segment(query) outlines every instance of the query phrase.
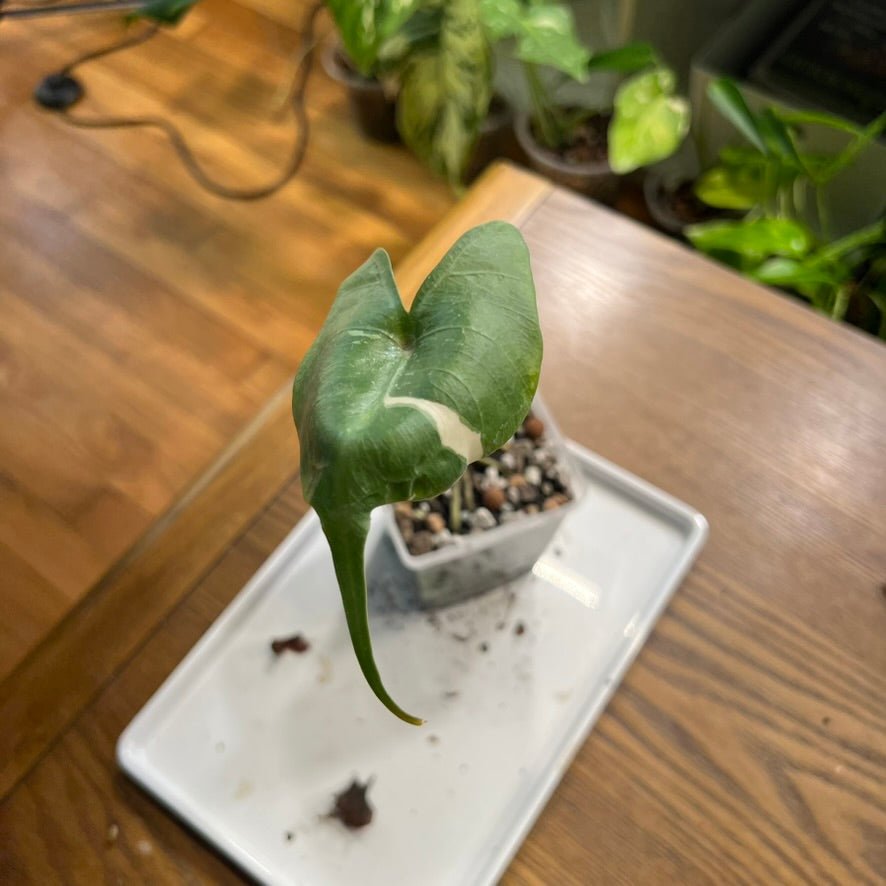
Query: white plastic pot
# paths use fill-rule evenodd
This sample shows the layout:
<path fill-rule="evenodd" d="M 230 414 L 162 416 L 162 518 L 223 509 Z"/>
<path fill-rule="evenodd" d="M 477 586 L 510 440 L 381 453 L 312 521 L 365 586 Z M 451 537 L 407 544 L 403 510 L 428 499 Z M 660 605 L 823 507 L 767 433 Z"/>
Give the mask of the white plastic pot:
<path fill-rule="evenodd" d="M 450 605 L 513 580 L 530 571 L 552 539 L 562 521 L 572 510 L 584 491 L 580 472 L 573 467 L 564 440 L 550 414 L 537 397 L 532 410 L 544 423 L 546 443 L 554 451 L 572 496 L 570 501 L 554 509 L 527 515 L 485 531 L 456 536 L 453 543 L 425 554 L 415 555 L 409 551 L 397 524 L 392 506 L 386 507 L 385 524 L 402 571 L 420 605 L 430 607 Z"/>

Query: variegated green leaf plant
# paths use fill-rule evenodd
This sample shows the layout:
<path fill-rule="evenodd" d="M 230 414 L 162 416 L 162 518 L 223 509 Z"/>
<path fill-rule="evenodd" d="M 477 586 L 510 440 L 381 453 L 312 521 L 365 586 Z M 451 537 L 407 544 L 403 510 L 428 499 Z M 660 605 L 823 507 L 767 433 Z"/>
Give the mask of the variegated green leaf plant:
<path fill-rule="evenodd" d="M 463 235 L 424 282 L 408 312 L 402 303 L 386 251 L 380 250 L 343 282 L 321 331 L 298 370 L 294 386 L 293 411 L 301 445 L 301 472 L 304 494 L 318 514 L 330 547 L 352 642 L 360 666 L 375 695 L 398 717 L 415 725 L 423 722 L 403 710 L 387 693 L 373 657 L 368 615 L 364 554 L 371 510 L 387 503 L 436 496 L 454 484 L 469 464 L 505 444 L 528 412 L 537 385 L 543 349 L 528 251 L 518 230 L 505 222 L 489 222 Z"/>

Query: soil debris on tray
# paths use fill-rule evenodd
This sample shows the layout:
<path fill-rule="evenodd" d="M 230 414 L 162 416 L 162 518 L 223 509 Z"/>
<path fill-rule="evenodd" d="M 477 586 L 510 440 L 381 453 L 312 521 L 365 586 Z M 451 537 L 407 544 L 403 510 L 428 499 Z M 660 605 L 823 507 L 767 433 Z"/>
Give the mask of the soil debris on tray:
<path fill-rule="evenodd" d="M 522 621 L 518 621 L 515 625 L 514 630 L 514 635 L 520 636 L 524 634 L 526 629 L 525 625 Z"/>
<path fill-rule="evenodd" d="M 298 633 L 286 638 L 274 639 L 271 643 L 271 649 L 274 655 L 278 656 L 287 651 L 303 654 L 310 649 L 310 643 L 306 640 L 302 634 Z"/>
<path fill-rule="evenodd" d="M 370 823 L 373 817 L 373 809 L 368 803 L 366 795 L 372 783 L 371 777 L 367 782 L 363 783 L 356 779 L 352 780 L 351 784 L 335 796 L 333 810 L 329 813 L 330 817 L 339 819 L 345 826 L 351 829 L 358 829 L 364 827 Z"/>

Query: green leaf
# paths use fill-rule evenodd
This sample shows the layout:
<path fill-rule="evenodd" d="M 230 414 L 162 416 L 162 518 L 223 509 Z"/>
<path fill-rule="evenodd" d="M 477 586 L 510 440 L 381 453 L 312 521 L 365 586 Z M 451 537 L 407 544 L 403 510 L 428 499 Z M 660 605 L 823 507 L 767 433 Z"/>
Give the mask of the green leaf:
<path fill-rule="evenodd" d="M 844 266 L 830 265 L 818 265 L 813 262 L 777 257 L 766 261 L 753 272 L 752 276 L 760 282 L 781 287 L 794 287 L 801 291 L 809 286 L 838 286 L 847 280 L 847 270 Z"/>
<path fill-rule="evenodd" d="M 591 57 L 586 68 L 588 72 L 607 71 L 622 73 L 634 73 L 654 65 L 658 65 L 658 56 L 650 44 L 643 42 L 635 42 L 618 48 L 595 53 Z"/>
<path fill-rule="evenodd" d="M 544 3 L 527 8 L 517 39 L 516 55 L 521 61 L 550 67 L 563 72 L 579 82 L 585 82 L 588 78 L 589 51 L 579 40 L 571 10 L 566 5 Z"/>
<path fill-rule="evenodd" d="M 768 153 L 766 145 L 757 125 L 756 119 L 748 107 L 741 93 L 734 82 L 729 77 L 723 77 L 711 82 L 708 87 L 708 95 L 721 113 L 759 150 L 764 153 Z"/>
<path fill-rule="evenodd" d="M 347 55 L 362 74 L 371 76 L 382 47 L 410 18 L 422 4 L 422 0 L 327 0 L 327 5 L 334 19 Z"/>
<path fill-rule="evenodd" d="M 435 7 L 425 7 L 417 10 L 401 28 L 384 40 L 378 50 L 376 64 L 380 74 L 384 74 L 386 70 L 398 69 L 410 53 L 434 47 L 439 38 L 442 10 Z"/>
<path fill-rule="evenodd" d="M 669 69 L 662 67 L 636 75 L 623 83 L 616 92 L 613 117 L 608 134 L 609 163 L 614 172 L 625 173 L 668 157 L 677 149 L 688 131 L 691 113 L 688 102 L 683 98 L 675 95 L 675 75 Z"/>
<path fill-rule="evenodd" d="M 763 203 L 766 194 L 765 181 L 760 167 L 743 166 L 739 167 L 720 165 L 712 168 L 699 176 L 695 183 L 694 192 L 705 204 L 716 208 L 738 210 L 748 210 Z"/>
<path fill-rule="evenodd" d="M 765 108 L 756 119 L 758 130 L 764 141 L 770 154 L 778 158 L 781 162 L 798 169 L 803 170 L 803 164 L 794 144 L 792 136 L 786 125 L 779 118 L 771 108 Z"/>
<path fill-rule="evenodd" d="M 733 253 L 747 260 L 758 262 L 770 256 L 801 258 L 809 252 L 814 244 L 811 232 L 798 222 L 783 218 L 758 218 L 753 220 L 715 221 L 688 226 L 685 230 L 686 235 L 696 248 L 708 254 Z"/>
<path fill-rule="evenodd" d="M 480 22 L 477 0 L 451 0 L 446 5 L 437 46 L 414 55 L 403 72 L 401 90 L 397 105 L 398 128 L 407 146 L 434 171 L 444 176 L 454 185 L 460 183 L 480 126 L 486 115 L 491 97 L 492 68 L 489 48 Z"/>
<path fill-rule="evenodd" d="M 141 7 L 133 14 L 133 18 L 142 18 L 152 20 L 161 24 L 176 25 L 192 7 L 196 4 L 199 0 L 151 0 L 147 4 Z"/>
<path fill-rule="evenodd" d="M 355 653 L 365 677 L 380 700 L 395 714 L 410 723 L 422 722 L 401 710 L 386 692 L 373 658 L 368 619 L 363 556 L 371 509 L 387 503 L 435 496 L 451 486 L 471 462 L 500 447 L 509 439 L 528 411 L 537 386 L 543 351 L 528 251 L 518 230 L 505 222 L 492 222 L 470 230 L 454 245 L 422 285 L 409 313 L 402 305 L 387 253 L 380 249 L 342 284 L 322 329 L 298 370 L 294 386 L 293 410 L 301 445 L 301 476 L 305 497 L 316 509 L 329 542 Z"/>
<path fill-rule="evenodd" d="M 491 40 L 496 41 L 517 35 L 522 28 L 524 17 L 524 6 L 521 0 L 480 0 L 480 10 L 482 22 Z"/>

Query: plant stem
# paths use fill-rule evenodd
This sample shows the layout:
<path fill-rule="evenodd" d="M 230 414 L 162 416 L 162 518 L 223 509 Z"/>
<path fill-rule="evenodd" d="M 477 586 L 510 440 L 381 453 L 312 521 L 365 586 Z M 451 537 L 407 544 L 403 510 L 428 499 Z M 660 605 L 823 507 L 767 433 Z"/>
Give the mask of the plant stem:
<path fill-rule="evenodd" d="M 856 136 L 863 132 L 863 128 L 857 125 L 836 116 L 821 112 L 799 112 L 779 111 L 779 116 L 782 121 L 789 126 L 798 125 L 819 125 Z"/>
<path fill-rule="evenodd" d="M 533 111 L 533 120 L 538 128 L 538 133 L 545 147 L 554 150 L 562 146 L 563 134 L 557 122 L 552 102 L 543 84 L 536 65 L 525 61 L 523 65 Z"/>
<path fill-rule="evenodd" d="M 467 511 L 472 512 L 476 505 L 474 493 L 473 480 L 469 466 L 461 478 L 464 505 Z"/>
<path fill-rule="evenodd" d="M 816 260 L 826 262 L 838 259 L 862 247 L 880 244 L 886 242 L 886 221 L 877 221 L 823 247 L 816 255 Z"/>
<path fill-rule="evenodd" d="M 818 183 L 827 182 L 853 163 L 859 154 L 869 146 L 886 127 L 886 111 L 865 128 L 856 134 L 856 136 L 825 169 L 818 177 Z"/>
<path fill-rule="evenodd" d="M 851 284 L 845 283 L 838 288 L 833 306 L 831 312 L 831 317 L 836 320 L 842 320 L 848 307 L 851 294 Z"/>
<path fill-rule="evenodd" d="M 830 225 L 827 210 L 825 196 L 823 188 L 810 179 L 815 194 L 816 212 L 821 239 L 826 242 L 830 239 L 829 234 L 829 229 Z"/>
<path fill-rule="evenodd" d="M 462 523 L 461 502 L 462 497 L 461 493 L 462 485 L 462 481 L 461 477 L 453 486 L 451 491 L 449 525 L 451 532 L 458 532 L 461 528 Z"/>

